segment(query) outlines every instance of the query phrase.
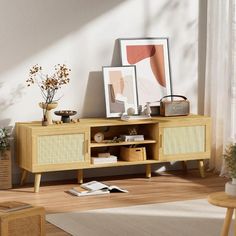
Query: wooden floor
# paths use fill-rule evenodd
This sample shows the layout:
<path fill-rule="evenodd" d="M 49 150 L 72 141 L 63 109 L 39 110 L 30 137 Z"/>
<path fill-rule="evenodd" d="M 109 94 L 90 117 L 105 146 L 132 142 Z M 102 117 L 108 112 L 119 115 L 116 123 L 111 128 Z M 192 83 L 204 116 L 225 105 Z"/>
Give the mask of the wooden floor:
<path fill-rule="evenodd" d="M 198 171 L 194 170 L 184 174 L 182 171 L 165 173 L 159 175 L 155 175 L 149 179 L 136 175 L 105 178 L 96 178 L 96 180 L 101 181 L 110 185 L 116 185 L 129 191 L 129 193 L 114 193 L 107 195 L 102 195 L 82 197 L 76 197 L 69 194 L 66 191 L 73 187 L 77 186 L 76 180 L 64 182 L 53 182 L 45 184 L 42 182 L 39 193 L 33 193 L 33 184 L 22 187 L 15 186 L 14 189 L 0 191 L 0 201 L 16 200 L 30 203 L 34 205 L 44 206 L 47 213 L 65 212 L 74 211 L 81 211 L 93 209 L 118 207 L 165 202 L 193 199 L 206 198 L 209 193 L 219 191 L 223 191 L 225 183 L 228 181 L 227 179 L 211 173 L 206 173 L 206 178 L 201 178 Z M 56 227 L 48 223 L 47 222 L 46 227 L 47 236 L 63 236 L 68 234 Z M 84 179 L 85 182 L 92 180 L 90 179 Z"/>

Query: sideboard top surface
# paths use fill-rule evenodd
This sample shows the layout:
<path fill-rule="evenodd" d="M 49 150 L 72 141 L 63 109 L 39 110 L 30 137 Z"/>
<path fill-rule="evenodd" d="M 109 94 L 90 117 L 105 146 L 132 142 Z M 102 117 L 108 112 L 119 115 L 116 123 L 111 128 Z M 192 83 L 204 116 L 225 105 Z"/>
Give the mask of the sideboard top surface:
<path fill-rule="evenodd" d="M 156 116 L 146 120 L 141 120 L 125 121 L 121 120 L 118 118 L 83 118 L 77 123 L 71 123 L 55 124 L 43 127 L 41 124 L 42 123 L 38 121 L 28 122 L 17 122 L 16 125 L 24 126 L 28 128 L 39 128 L 41 129 L 46 127 L 49 128 L 61 127 L 62 128 L 70 128 L 89 127 L 110 126 L 128 125 L 149 124 L 154 124 L 168 122 L 172 122 L 191 121 L 195 121 L 203 119 L 210 119 L 210 117 L 201 115 L 195 115 L 191 114 L 191 115 L 186 116 L 166 117 Z"/>

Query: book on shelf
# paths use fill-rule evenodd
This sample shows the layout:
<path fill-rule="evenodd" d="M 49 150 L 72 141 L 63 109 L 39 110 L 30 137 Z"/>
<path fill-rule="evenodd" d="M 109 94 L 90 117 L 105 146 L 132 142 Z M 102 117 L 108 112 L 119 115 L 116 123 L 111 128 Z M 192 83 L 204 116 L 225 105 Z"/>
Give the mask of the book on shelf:
<path fill-rule="evenodd" d="M 104 164 L 117 163 L 117 156 L 114 156 L 112 155 L 108 157 L 91 157 L 91 160 L 92 164 Z"/>
<path fill-rule="evenodd" d="M 96 181 L 90 181 L 92 182 L 85 183 L 83 184 L 78 187 L 74 187 L 68 191 L 70 193 L 76 196 L 86 196 L 95 195 L 108 194 L 114 192 L 122 192 L 127 193 L 128 191 L 117 186 L 109 186 L 103 183 Z"/>
<path fill-rule="evenodd" d="M 121 135 L 120 137 L 122 141 L 128 142 L 137 141 L 143 141 L 144 139 L 144 135 Z"/>
<path fill-rule="evenodd" d="M 27 203 L 15 201 L 8 201 L 4 202 L 1 202 L 0 205 L 0 212 L 9 212 L 16 211 L 32 207 L 32 205 Z"/>

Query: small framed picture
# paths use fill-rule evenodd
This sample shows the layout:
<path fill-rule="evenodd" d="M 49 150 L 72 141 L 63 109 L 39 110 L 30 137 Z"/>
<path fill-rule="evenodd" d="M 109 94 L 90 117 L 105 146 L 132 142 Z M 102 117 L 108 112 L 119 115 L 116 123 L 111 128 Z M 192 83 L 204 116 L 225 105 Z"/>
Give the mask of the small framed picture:
<path fill-rule="evenodd" d="M 133 111 L 134 115 L 138 113 L 138 101 L 137 92 L 136 75 L 136 71 L 135 66 L 129 66 L 115 67 L 103 66 L 103 74 L 105 94 L 106 112 L 106 117 L 121 117 L 122 114 L 127 114 L 128 109 Z"/>
<path fill-rule="evenodd" d="M 172 94 L 170 67 L 169 57 L 168 38 L 129 38 L 125 39 L 119 39 L 121 53 L 122 65 L 136 65 L 137 77 L 138 99 L 140 105 L 146 105 L 147 101 L 153 103 L 159 101 L 163 96 Z"/>

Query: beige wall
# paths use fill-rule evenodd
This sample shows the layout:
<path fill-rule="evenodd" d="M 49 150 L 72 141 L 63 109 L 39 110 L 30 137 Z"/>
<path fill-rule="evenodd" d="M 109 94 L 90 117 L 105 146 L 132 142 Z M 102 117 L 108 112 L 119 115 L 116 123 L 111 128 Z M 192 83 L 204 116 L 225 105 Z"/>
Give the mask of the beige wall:
<path fill-rule="evenodd" d="M 199 66 L 198 62 L 199 56 L 203 58 L 205 54 L 201 50 L 204 40 L 204 30 L 199 26 L 199 22 L 204 26 L 204 17 L 199 20 L 199 13 L 203 14 L 205 9 L 204 1 L 200 0 L 200 12 L 198 0 L 93 0 L 52 0 L 48 1 L 26 0 L 16 1 L 0 0 L 0 50 L 1 54 L 0 71 L 0 126 L 13 125 L 17 121 L 41 120 L 42 113 L 37 103 L 42 100 L 37 86 L 28 88 L 25 82 L 29 69 L 32 65 L 37 63 L 43 66 L 48 72 L 56 63 L 66 63 L 71 69 L 71 83 L 61 90 L 63 96 L 59 103 L 58 109 L 73 109 L 78 111 L 79 117 L 98 117 L 105 116 L 104 94 L 101 67 L 112 65 L 116 66 L 120 65 L 119 47 L 117 42 L 117 38 L 140 37 L 169 37 L 170 47 L 170 55 L 173 91 L 177 94 L 182 94 L 188 97 L 191 103 L 191 112 L 196 113 L 202 110 L 202 100 L 204 63 Z M 19 171 L 14 164 L 14 172 L 17 176 Z M 198 28 L 203 36 L 198 40 Z M 91 175 L 96 174 L 92 170 L 87 174 Z M 133 171 L 141 171 L 139 167 Z M 200 40 L 201 47 L 197 47 Z M 126 171 L 122 169 L 121 174 Z"/>

